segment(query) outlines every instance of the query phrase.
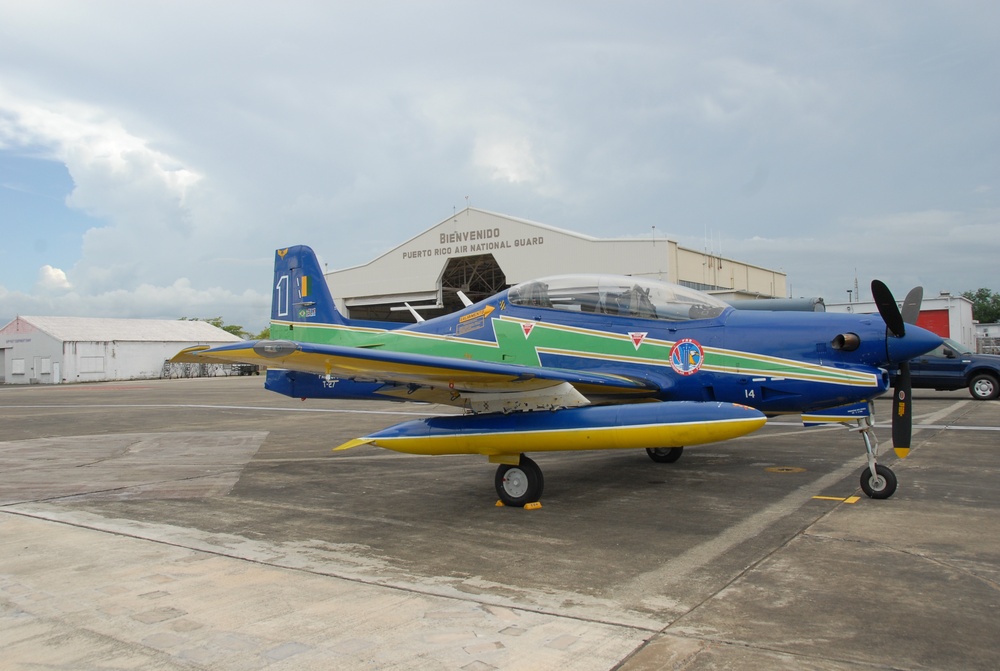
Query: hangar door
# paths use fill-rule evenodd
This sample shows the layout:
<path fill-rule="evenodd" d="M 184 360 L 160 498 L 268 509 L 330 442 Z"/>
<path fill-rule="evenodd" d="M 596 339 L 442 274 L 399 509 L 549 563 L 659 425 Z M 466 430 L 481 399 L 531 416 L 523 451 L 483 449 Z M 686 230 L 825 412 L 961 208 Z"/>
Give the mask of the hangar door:
<path fill-rule="evenodd" d="M 508 287 L 505 275 L 492 254 L 450 258 L 442 273 L 441 280 L 443 308 L 442 315 L 460 310 L 464 306 L 456 293 L 461 290 L 472 302 L 478 302 Z"/>
<path fill-rule="evenodd" d="M 427 319 L 461 310 L 464 306 L 456 292 L 461 291 L 473 302 L 478 302 L 508 287 L 505 275 L 492 254 L 479 255 L 450 258 L 445 265 L 439 279 L 443 308 L 428 308 L 417 306 L 421 315 Z M 350 311 L 350 318 L 411 323 L 415 321 L 408 310 L 402 309 L 399 304 L 377 304 L 352 307 Z"/>

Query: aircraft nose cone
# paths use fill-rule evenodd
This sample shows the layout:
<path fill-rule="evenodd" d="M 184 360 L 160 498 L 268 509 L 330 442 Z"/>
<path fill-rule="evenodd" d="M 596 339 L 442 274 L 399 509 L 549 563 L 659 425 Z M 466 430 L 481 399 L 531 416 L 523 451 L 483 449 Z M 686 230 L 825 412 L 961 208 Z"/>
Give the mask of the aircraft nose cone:
<path fill-rule="evenodd" d="M 887 336 L 887 352 L 890 362 L 899 362 L 909 360 L 930 351 L 944 342 L 942 337 L 918 326 L 907 324 L 905 330 L 905 334 L 902 338 L 891 336 Z"/>

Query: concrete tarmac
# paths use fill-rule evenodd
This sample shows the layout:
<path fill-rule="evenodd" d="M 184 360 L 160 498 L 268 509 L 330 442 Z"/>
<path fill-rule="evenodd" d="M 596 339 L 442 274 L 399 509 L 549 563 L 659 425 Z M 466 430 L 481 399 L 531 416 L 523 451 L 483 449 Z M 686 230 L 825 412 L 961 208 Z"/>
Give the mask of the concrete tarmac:
<path fill-rule="evenodd" d="M 791 416 L 737 441 L 689 448 L 675 464 L 654 464 L 639 450 L 532 455 L 545 473 L 545 493 L 538 511 L 495 507 L 494 466 L 477 456 L 417 457 L 366 447 L 333 454 L 331 448 L 353 437 L 416 416 L 453 410 L 412 404 L 300 401 L 265 392 L 259 376 L 55 386 L 0 386 L 0 669 L 561 669 L 650 671 L 656 669 L 1000 669 L 1000 402 L 975 402 L 964 392 L 916 391 L 913 451 L 899 462 L 889 446 L 888 399 L 876 401 L 884 462 L 896 471 L 900 488 L 890 500 L 857 499 L 864 449 L 860 436 L 839 427 L 804 430 Z"/>

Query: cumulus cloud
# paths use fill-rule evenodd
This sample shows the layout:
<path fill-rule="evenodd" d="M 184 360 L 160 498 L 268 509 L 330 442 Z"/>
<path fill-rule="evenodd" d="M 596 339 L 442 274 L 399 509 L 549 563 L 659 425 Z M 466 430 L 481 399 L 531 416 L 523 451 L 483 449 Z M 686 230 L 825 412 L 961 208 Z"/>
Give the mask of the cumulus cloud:
<path fill-rule="evenodd" d="M 181 278 L 168 286 L 140 285 L 132 289 L 117 289 L 101 293 L 83 294 L 67 286 L 59 286 L 56 291 L 37 286 L 34 293 L 12 291 L 0 286 L 0 300 L 5 314 L 0 319 L 5 322 L 17 315 L 30 314 L 123 318 L 173 319 L 184 317 L 205 318 L 223 316 L 226 324 L 238 324 L 252 332 L 259 332 L 267 325 L 269 313 L 269 296 L 252 290 L 238 292 L 218 287 L 195 289 L 187 279 Z"/>
<path fill-rule="evenodd" d="M 36 286 L 39 291 L 46 293 L 66 291 L 71 289 L 72 287 L 64 271 L 46 264 L 40 268 Z"/>
<path fill-rule="evenodd" d="M 476 139 L 473 151 L 473 161 L 475 165 L 488 171 L 492 179 L 502 180 L 511 183 L 536 182 L 542 172 L 537 162 L 530 142 L 526 138 L 505 139 L 484 137 Z"/>
<path fill-rule="evenodd" d="M 272 249 L 305 242 L 327 256 L 333 269 L 364 263 L 453 213 L 469 196 L 473 205 L 605 238 L 669 230 L 698 249 L 705 238 L 715 239 L 735 258 L 788 271 L 793 288 L 827 295 L 858 274 L 991 287 L 997 229 L 995 167 L 1000 49 L 987 28 L 1000 20 L 995 2 L 912 10 L 906 3 L 753 6 L 728 1 L 710 8 L 662 2 L 611 8 L 598 3 L 402 4 L 388 13 L 382 3 L 240 3 L 239 8 L 196 2 L 100 4 L 47 0 L 6 6 L 0 32 L 0 151 L 41 156 L 65 165 L 74 183 L 66 205 L 94 217 L 89 231 L 73 231 L 79 250 L 71 262 L 51 257 L 12 260 L 4 306 L 14 305 L 12 281 L 54 310 L 75 308 L 152 313 L 155 303 L 186 315 L 218 304 L 266 315 Z M 56 276 L 29 288 L 42 263 L 64 271 L 65 285 Z"/>
<path fill-rule="evenodd" d="M 187 191 L 200 179 L 200 175 L 182 165 L 175 159 L 150 147 L 146 141 L 128 132 L 118 120 L 99 108 L 79 102 L 62 99 L 52 102 L 25 99 L 0 86 L 0 149 L 32 148 L 36 152 L 66 164 L 76 184 L 70 199 L 70 205 L 91 209 L 99 216 L 112 218 L 118 216 L 122 205 L 130 200 L 145 199 L 152 192 L 161 192 L 167 199 L 183 206 Z"/>
<path fill-rule="evenodd" d="M 75 185 L 66 200 L 68 206 L 89 212 L 98 224 L 83 235 L 79 259 L 68 271 L 46 263 L 39 269 L 32 293 L 4 288 L 0 293 L 5 318 L 20 314 L 63 314 L 67 315 L 150 318 L 201 317 L 224 315 L 229 323 L 238 323 L 257 331 L 266 323 L 269 295 L 254 289 L 235 290 L 209 284 L 197 289 L 187 278 L 177 279 L 177 271 L 198 258 L 197 245 L 191 243 L 195 215 L 190 206 L 203 176 L 129 131 L 115 117 L 93 106 L 65 100 L 52 102 L 16 96 L 0 86 L 0 150 L 18 150 L 65 164 Z M 268 278 L 262 272 L 260 285 L 267 286 Z M 262 267 L 258 262 L 252 269 L 259 272 Z M 247 265 L 245 259 L 233 267 Z"/>
<path fill-rule="evenodd" d="M 0 148 L 26 151 L 65 164 L 75 185 L 66 200 L 67 206 L 87 212 L 104 225 L 93 227 L 84 239 L 97 239 L 96 245 L 83 245 L 80 261 L 69 271 L 82 291 L 100 291 L 108 287 L 101 283 L 90 284 L 95 278 L 106 277 L 114 281 L 126 280 L 115 270 L 125 258 L 143 266 L 148 278 L 157 265 L 148 263 L 149 256 L 160 254 L 163 244 L 171 235 L 178 245 L 191 233 L 191 213 L 188 207 L 189 196 L 201 179 L 200 175 L 172 157 L 151 147 L 149 142 L 129 132 L 117 118 L 94 106 L 68 100 L 48 101 L 21 97 L 0 86 Z M 52 277 L 40 286 L 52 288 Z"/>

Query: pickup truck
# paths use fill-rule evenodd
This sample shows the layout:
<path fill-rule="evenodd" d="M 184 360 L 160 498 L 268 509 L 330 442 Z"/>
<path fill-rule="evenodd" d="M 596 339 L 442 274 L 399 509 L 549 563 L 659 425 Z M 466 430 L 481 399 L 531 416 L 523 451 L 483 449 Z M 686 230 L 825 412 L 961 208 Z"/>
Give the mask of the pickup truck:
<path fill-rule="evenodd" d="M 952 390 L 968 388 L 973 398 L 977 400 L 992 400 L 1000 396 L 1000 355 L 976 354 L 962 344 L 946 338 L 941 346 L 910 361 L 912 387 L 942 390 Z M 891 382 L 895 384 L 895 371 L 890 371 Z"/>

